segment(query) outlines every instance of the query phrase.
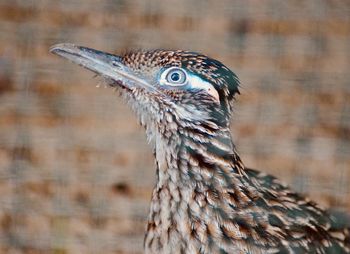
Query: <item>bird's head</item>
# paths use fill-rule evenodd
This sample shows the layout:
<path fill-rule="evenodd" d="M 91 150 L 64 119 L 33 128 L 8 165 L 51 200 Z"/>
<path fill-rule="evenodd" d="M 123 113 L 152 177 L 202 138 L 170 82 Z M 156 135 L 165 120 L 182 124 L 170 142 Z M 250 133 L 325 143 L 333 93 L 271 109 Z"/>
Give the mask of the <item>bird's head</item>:
<path fill-rule="evenodd" d="M 117 88 L 129 102 L 138 115 L 141 123 L 146 129 L 155 128 L 162 132 L 170 128 L 191 128 L 191 125 L 204 126 L 215 130 L 229 125 L 232 101 L 235 94 L 239 93 L 238 89 L 239 83 L 237 76 L 220 62 L 198 53 L 178 50 L 168 50 L 136 51 L 119 56 L 92 49 L 71 44 L 59 44 L 51 47 L 51 52 L 63 57 L 94 72 L 103 78 L 109 86 Z"/>

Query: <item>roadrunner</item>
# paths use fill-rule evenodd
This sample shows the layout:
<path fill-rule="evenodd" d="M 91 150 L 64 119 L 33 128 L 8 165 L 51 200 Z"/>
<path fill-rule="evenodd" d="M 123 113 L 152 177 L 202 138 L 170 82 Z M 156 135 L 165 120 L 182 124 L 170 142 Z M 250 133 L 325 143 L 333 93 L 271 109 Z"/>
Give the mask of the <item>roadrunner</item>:
<path fill-rule="evenodd" d="M 136 113 L 141 125 L 145 128 L 148 139 L 153 149 L 157 168 L 156 174 L 157 180 L 153 191 L 144 244 L 145 253 L 350 253 L 350 243 L 349 230 L 339 227 L 326 212 L 313 202 L 295 193 L 274 177 L 245 167 L 237 153 L 230 134 L 230 117 L 235 96 L 239 93 L 239 81 L 236 75 L 220 62 L 198 53 L 178 50 L 166 50 L 138 51 L 119 56 L 92 49 L 71 44 L 57 44 L 50 51 L 92 71 L 103 78 L 107 85 L 118 90 Z"/>

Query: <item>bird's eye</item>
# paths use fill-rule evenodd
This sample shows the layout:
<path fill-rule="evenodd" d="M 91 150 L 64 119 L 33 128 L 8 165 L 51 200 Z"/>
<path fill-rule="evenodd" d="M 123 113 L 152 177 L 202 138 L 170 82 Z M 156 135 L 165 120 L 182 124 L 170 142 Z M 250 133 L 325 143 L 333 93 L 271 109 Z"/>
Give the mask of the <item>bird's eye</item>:
<path fill-rule="evenodd" d="M 186 72 L 182 69 L 180 68 L 174 67 L 172 68 L 167 70 L 166 76 L 165 78 L 168 85 L 179 86 L 183 85 L 185 84 L 187 80 L 187 76 Z"/>

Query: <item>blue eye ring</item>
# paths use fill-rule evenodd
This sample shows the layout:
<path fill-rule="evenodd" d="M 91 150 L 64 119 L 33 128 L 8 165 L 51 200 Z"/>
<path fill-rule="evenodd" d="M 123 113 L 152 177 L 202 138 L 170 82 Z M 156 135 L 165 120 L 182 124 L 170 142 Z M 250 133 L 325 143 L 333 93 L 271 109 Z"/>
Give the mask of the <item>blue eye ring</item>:
<path fill-rule="evenodd" d="M 188 78 L 187 75 L 186 71 L 184 69 L 177 67 L 172 67 L 168 69 L 167 69 L 164 74 L 165 74 L 165 81 L 167 85 L 176 86 L 181 86 L 187 83 Z"/>

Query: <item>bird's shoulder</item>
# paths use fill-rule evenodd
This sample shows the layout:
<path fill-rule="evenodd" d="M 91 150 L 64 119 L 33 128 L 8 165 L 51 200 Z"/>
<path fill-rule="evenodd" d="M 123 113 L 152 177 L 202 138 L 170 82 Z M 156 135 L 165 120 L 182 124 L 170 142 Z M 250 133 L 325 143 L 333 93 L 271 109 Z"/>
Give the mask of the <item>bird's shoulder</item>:
<path fill-rule="evenodd" d="M 343 228 L 344 224 L 340 223 L 334 218 L 324 209 L 317 204 L 306 197 L 293 191 L 291 188 L 284 184 L 277 178 L 273 176 L 247 167 L 245 171 L 252 183 L 257 189 L 257 195 L 253 197 L 254 202 L 251 212 L 257 216 L 264 214 L 266 226 L 261 220 L 261 226 L 269 228 L 270 231 L 275 233 L 271 235 L 276 235 L 280 234 L 280 239 L 284 239 L 290 242 L 294 241 L 299 249 L 301 242 L 305 241 L 305 246 L 308 246 L 308 251 L 312 249 L 313 243 L 316 249 L 321 244 L 329 248 L 330 253 L 347 253 L 342 251 L 345 245 L 350 247 L 350 238 L 349 229 Z"/>

